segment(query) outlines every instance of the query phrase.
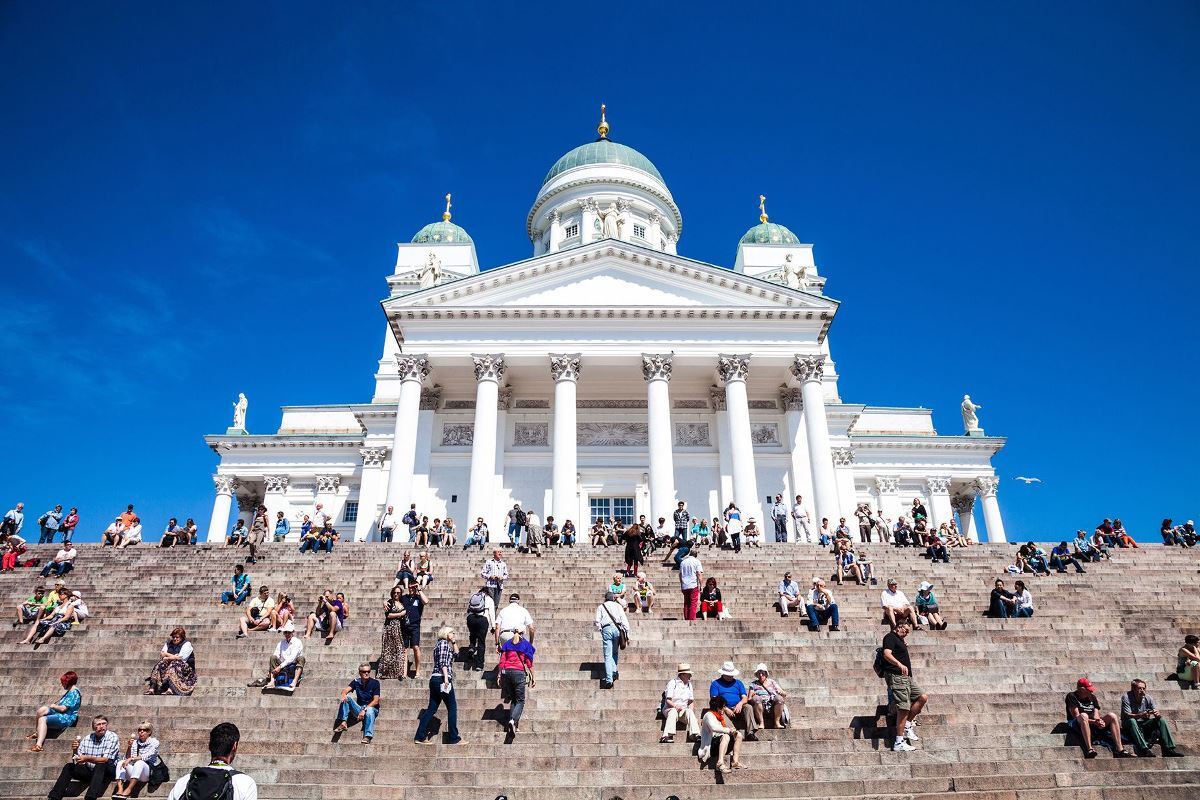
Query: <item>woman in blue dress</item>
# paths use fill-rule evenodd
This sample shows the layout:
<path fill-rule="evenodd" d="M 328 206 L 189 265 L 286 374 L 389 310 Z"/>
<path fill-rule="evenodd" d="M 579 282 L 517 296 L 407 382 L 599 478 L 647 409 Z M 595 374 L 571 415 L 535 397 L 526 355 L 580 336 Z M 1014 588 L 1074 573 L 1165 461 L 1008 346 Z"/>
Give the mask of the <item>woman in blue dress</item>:
<path fill-rule="evenodd" d="M 35 723 L 36 731 L 26 738 L 35 741 L 31 748 L 31 752 L 41 752 L 50 729 L 62 730 L 76 725 L 82 701 L 81 693 L 76 687 L 78 676 L 73 670 L 60 675 L 60 682 L 65 692 L 57 703 L 41 707 L 37 710 Z"/>

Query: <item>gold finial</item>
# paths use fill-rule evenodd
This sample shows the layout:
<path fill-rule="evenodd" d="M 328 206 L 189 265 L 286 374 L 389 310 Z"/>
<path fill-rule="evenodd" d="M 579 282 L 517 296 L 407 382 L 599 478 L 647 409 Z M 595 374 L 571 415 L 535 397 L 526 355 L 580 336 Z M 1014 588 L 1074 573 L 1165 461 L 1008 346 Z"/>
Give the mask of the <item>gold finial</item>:
<path fill-rule="evenodd" d="M 445 197 L 446 203 L 446 208 L 442 216 L 444 221 L 450 221 L 451 217 L 451 211 L 450 213 L 451 203 L 451 194 L 447 193 Z"/>
<path fill-rule="evenodd" d="M 601 139 L 606 139 L 609 131 L 610 127 L 605 118 L 606 104 L 601 104 L 601 121 L 597 128 L 597 130 Z"/>
<path fill-rule="evenodd" d="M 768 216 L 765 210 L 765 204 L 766 196 L 760 194 L 760 201 L 759 205 L 760 211 L 760 223 L 767 223 L 768 219 Z"/>

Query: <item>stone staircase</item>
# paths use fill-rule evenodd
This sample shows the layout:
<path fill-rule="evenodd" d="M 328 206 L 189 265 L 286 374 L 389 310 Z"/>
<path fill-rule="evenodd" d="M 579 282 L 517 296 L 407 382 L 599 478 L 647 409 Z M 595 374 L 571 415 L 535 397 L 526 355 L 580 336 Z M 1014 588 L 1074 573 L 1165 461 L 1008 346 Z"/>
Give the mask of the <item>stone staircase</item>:
<path fill-rule="evenodd" d="M 306 641 L 306 678 L 294 696 L 274 695 L 244 685 L 262 672 L 277 635 L 234 639 L 241 608 L 220 607 L 216 599 L 244 552 L 210 545 L 162 550 L 142 545 L 119 553 L 84 544 L 69 586 L 82 591 L 93 615 L 87 624 L 35 651 L 6 626 L 0 639 L 0 741 L 8 742 L 0 798 L 43 798 L 91 715 L 104 712 L 123 741 L 141 719 L 152 720 L 174 777 L 206 759 L 207 730 L 220 721 L 235 721 L 243 732 L 236 766 L 257 779 L 261 797 L 271 800 L 357 800 L 362 796 L 411 800 L 489 800 L 502 792 L 514 800 L 712 798 L 854 797 L 1103 800 L 1200 798 L 1200 692 L 1184 692 L 1169 676 L 1182 635 L 1200 629 L 1199 555 L 1151 545 L 1117 554 L 1118 562 L 1090 565 L 1087 573 L 1027 578 L 1037 608 L 1034 619 L 1001 621 L 982 617 L 991 582 L 1011 560 L 1012 546 L 979 545 L 952 553 L 953 564 L 930 564 L 917 550 L 870 547 L 880 586 L 830 585 L 842 612 L 841 632 L 810 633 L 797 613 L 783 619 L 773 607 L 775 586 L 786 568 L 804 587 L 812 574 L 829 575 L 833 558 L 815 545 L 769 545 L 737 554 L 703 550 L 704 574 L 718 578 L 733 619 L 690 623 L 682 620 L 676 573 L 652 560 L 646 571 L 660 592 L 654 615 L 631 615 L 633 632 L 614 690 L 599 690 L 600 646 L 590 620 L 621 556 L 620 548 L 553 550 L 541 558 L 506 552 L 512 577 L 506 589 L 520 592 L 537 625 L 537 687 L 530 691 L 519 737 L 506 745 L 491 652 L 486 673 L 458 673 L 459 725 L 466 745 L 414 746 L 415 718 L 427 701 L 428 662 L 436 629 L 445 622 L 467 639 L 463 615 L 486 553 L 438 550 L 424 623 L 425 658 L 419 680 L 385 683 L 374 745 L 362 745 L 356 728 L 336 740 L 332 733 L 338 694 L 360 663 L 378 657 L 383 601 L 404 544 L 343 544 L 331 555 L 300 555 L 292 545 L 269 545 L 266 558 L 249 568 L 254 584 L 287 590 L 305 613 L 323 587 L 348 593 L 351 623 L 329 648 L 316 638 Z M 767 731 L 742 750 L 747 769 L 721 776 L 700 767 L 684 737 L 660 746 L 654 707 L 677 661 L 692 662 L 699 696 L 723 660 L 733 659 L 747 676 L 763 660 L 790 695 L 791 728 Z M 950 629 L 910 635 L 915 674 L 931 696 L 916 753 L 892 753 L 885 727 L 885 688 L 870 666 L 883 632 L 877 604 L 885 577 L 896 577 L 910 598 L 921 580 L 933 581 Z M 1131 677 L 1145 678 L 1187 758 L 1113 760 L 1103 748 L 1098 759 L 1086 762 L 1063 733 L 1063 696 L 1084 673 L 1097 683 L 1102 705 L 1115 711 Z M 199 683 L 192 698 L 141 695 L 168 630 L 184 625 L 197 652 Z M 49 740 L 44 753 L 27 752 L 33 709 L 58 697 L 57 675 L 77 670 L 84 699 L 80 727 Z M 33 569 L 0 575 L 7 611 L 40 581 Z M 31 554 L 48 559 L 56 548 L 33 547 Z"/>

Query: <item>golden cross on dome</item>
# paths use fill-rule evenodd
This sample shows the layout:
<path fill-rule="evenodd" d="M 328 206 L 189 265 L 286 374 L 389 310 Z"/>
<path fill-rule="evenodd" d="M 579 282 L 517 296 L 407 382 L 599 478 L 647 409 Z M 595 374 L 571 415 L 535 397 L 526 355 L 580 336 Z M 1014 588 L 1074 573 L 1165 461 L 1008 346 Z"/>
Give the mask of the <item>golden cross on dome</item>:
<path fill-rule="evenodd" d="M 443 214 L 443 220 L 448 222 L 451 218 L 451 194 L 447 193 L 445 197 L 446 202 L 446 206 L 445 210 Z"/>
<path fill-rule="evenodd" d="M 760 194 L 760 201 L 759 205 L 760 213 L 760 222 L 765 224 L 768 220 L 768 216 L 765 210 L 765 204 L 766 196 Z"/>
<path fill-rule="evenodd" d="M 606 120 L 605 114 L 606 110 L 606 104 L 601 104 L 601 121 L 597 128 L 599 134 L 601 139 L 606 139 L 609 131 L 610 127 Z"/>

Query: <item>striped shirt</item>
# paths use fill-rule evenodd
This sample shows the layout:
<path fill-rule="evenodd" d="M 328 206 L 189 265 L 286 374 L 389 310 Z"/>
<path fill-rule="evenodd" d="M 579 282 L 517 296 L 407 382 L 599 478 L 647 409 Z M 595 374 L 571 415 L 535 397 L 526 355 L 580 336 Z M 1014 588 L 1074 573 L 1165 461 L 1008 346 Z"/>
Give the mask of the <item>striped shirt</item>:
<path fill-rule="evenodd" d="M 453 681 L 453 665 L 454 651 L 449 641 L 445 639 L 439 639 L 435 645 L 433 657 L 434 661 L 434 674 L 439 674 L 443 677 L 444 681 Z"/>
<path fill-rule="evenodd" d="M 139 759 L 151 765 L 155 764 L 159 758 L 160 743 L 157 739 L 151 736 L 145 742 L 135 739 L 130 749 L 130 757 Z"/>
<path fill-rule="evenodd" d="M 94 732 L 82 738 L 77 752 L 79 756 L 103 758 L 115 763 L 120 758 L 120 742 L 118 737 L 113 731 L 109 730 L 102 737 L 98 737 Z"/>

